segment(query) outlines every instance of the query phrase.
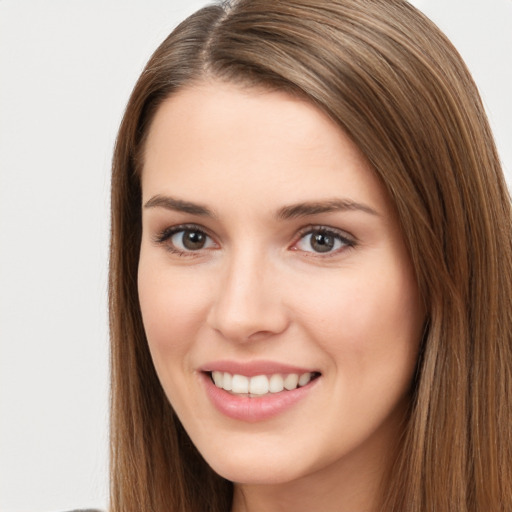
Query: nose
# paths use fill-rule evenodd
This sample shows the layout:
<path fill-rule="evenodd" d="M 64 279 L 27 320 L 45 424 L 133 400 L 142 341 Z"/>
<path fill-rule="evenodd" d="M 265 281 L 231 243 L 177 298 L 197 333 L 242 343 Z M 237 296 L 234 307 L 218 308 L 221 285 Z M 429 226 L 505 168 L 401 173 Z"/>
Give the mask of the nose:
<path fill-rule="evenodd" d="M 254 341 L 269 338 L 286 330 L 289 322 L 288 312 L 283 301 L 283 291 L 279 285 L 279 279 L 271 264 L 253 255 L 242 255 L 227 262 L 219 277 L 215 296 L 208 314 L 207 321 L 210 327 L 219 333 L 226 339 L 238 342 Z"/>

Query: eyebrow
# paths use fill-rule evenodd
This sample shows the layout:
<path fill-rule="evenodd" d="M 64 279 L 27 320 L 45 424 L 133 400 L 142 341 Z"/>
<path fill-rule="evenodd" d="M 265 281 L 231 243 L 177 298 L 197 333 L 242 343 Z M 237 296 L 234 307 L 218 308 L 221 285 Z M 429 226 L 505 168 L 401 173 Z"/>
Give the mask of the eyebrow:
<path fill-rule="evenodd" d="M 201 216 L 205 216 L 214 218 L 216 217 L 212 211 L 205 206 L 195 203 L 174 198 L 168 196 L 156 195 L 151 198 L 145 203 L 144 207 L 147 208 L 161 207 L 170 210 Z"/>
<path fill-rule="evenodd" d="M 277 218 L 286 220 L 314 215 L 323 213 L 327 213 L 341 211 L 361 211 L 365 213 L 378 216 L 377 211 L 364 204 L 353 201 L 349 199 L 330 199 L 330 200 L 314 202 L 304 202 L 295 204 L 281 208 L 277 214 Z"/>
<path fill-rule="evenodd" d="M 323 201 L 303 202 L 282 207 L 277 211 L 276 218 L 282 220 L 288 220 L 320 214 L 341 211 L 361 211 L 368 214 L 374 215 L 378 215 L 377 211 L 364 204 L 353 201 L 349 199 L 338 199 L 336 198 Z M 196 203 L 175 198 L 169 196 L 155 195 L 144 204 L 145 208 L 161 207 L 169 210 L 186 213 L 194 215 L 216 218 L 216 215 L 206 206 Z"/>

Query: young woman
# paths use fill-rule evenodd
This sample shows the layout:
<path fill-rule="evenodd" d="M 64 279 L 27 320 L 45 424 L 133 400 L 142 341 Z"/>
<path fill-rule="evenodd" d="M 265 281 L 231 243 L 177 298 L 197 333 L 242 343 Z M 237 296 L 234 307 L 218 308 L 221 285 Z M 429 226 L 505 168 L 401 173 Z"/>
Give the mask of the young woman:
<path fill-rule="evenodd" d="M 512 324 L 510 309 L 512 269 L 510 201 L 488 124 L 475 85 L 456 51 L 435 26 L 405 1 L 240 0 L 202 9 L 180 25 L 155 52 L 134 89 L 118 136 L 113 167 L 110 301 L 112 344 L 112 511 L 201 511 L 308 510 L 365 512 L 500 511 L 512 510 Z"/>

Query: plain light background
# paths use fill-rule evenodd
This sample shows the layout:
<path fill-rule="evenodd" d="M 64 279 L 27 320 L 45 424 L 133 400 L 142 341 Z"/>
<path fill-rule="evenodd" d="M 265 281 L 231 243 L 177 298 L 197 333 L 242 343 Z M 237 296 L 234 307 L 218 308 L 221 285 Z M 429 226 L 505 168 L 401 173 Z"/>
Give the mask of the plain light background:
<path fill-rule="evenodd" d="M 109 168 L 114 139 L 129 93 L 150 54 L 177 23 L 207 2 L 181 0 L 0 0 L 0 511 L 5 512 L 55 512 L 81 507 L 107 507 L 108 403 L 107 261 L 109 221 Z M 480 88 L 488 112 L 508 178 L 512 183 L 512 0 L 414 0 L 416 4 L 448 34 L 466 60 Z"/>

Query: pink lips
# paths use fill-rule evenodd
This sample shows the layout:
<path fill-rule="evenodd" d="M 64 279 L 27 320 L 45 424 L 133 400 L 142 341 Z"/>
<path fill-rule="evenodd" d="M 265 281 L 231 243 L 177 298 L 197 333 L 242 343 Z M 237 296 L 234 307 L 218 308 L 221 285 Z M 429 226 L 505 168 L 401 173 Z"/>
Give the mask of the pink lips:
<path fill-rule="evenodd" d="M 301 374 L 309 372 L 316 373 L 312 370 L 268 361 L 262 361 L 246 363 L 242 363 L 231 361 L 216 361 L 207 364 L 200 368 L 201 379 L 207 395 L 216 409 L 226 416 L 233 419 L 252 423 L 267 420 L 286 411 L 308 395 L 317 383 L 318 379 L 314 379 L 304 386 L 290 391 L 284 391 L 277 393 L 271 393 L 258 397 L 252 397 L 236 395 L 218 387 L 211 381 L 211 371 L 220 371 L 252 377 L 259 375 L 288 374 L 292 373 Z"/>

